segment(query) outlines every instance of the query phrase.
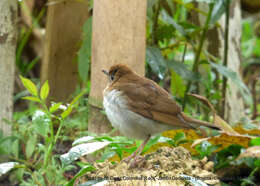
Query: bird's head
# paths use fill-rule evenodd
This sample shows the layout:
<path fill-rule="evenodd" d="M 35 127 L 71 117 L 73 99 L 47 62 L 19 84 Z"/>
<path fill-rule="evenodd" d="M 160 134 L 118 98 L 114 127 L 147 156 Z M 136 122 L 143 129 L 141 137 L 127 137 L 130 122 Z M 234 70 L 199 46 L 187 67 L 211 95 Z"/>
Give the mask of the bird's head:
<path fill-rule="evenodd" d="M 133 71 L 127 66 L 123 64 L 117 64 L 112 66 L 111 66 L 109 70 L 110 71 L 102 70 L 103 74 L 104 73 L 108 76 L 109 80 L 111 83 L 116 81 L 122 77 L 128 74 L 133 73 Z"/>

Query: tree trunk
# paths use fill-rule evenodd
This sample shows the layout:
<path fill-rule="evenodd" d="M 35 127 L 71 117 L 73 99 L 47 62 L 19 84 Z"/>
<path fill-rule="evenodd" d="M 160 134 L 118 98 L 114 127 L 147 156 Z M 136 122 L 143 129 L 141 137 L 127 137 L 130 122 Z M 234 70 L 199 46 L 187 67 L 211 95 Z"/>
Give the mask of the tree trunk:
<path fill-rule="evenodd" d="M 46 37 L 43 62 L 41 72 L 41 81 L 49 80 L 50 88 L 50 99 L 56 101 L 66 101 L 70 95 L 74 92 L 78 83 L 78 79 L 76 55 L 80 46 L 80 42 L 82 38 L 82 27 L 88 17 L 88 10 L 87 1 L 75 1 L 67 0 L 61 1 L 53 0 L 49 0 L 48 12 L 47 14 Z"/>
<path fill-rule="evenodd" d="M 133 0 L 94 0 L 93 24 L 92 47 L 91 82 L 91 90 L 89 98 L 90 108 L 90 115 L 88 127 L 90 132 L 100 133 L 109 131 L 111 128 L 109 126 L 105 116 L 100 113 L 102 106 L 102 93 L 107 83 L 107 77 L 100 71 L 103 69 L 108 69 L 114 64 L 122 63 L 127 64 L 141 75 L 144 75 L 145 67 L 145 56 L 146 12 L 147 1 Z"/>
<path fill-rule="evenodd" d="M 231 1 L 230 7 L 229 28 L 229 36 L 228 40 L 229 44 L 228 52 L 227 65 L 228 68 L 237 73 L 238 76 L 241 76 L 239 69 L 240 69 L 241 58 L 240 53 L 241 53 L 240 49 L 241 29 L 241 15 L 240 0 L 236 1 Z M 227 83 L 228 85 L 226 91 L 225 102 L 224 114 L 224 118 L 231 123 L 237 122 L 240 118 L 244 116 L 244 109 L 243 100 L 238 88 L 230 79 Z M 213 29 L 209 32 L 208 43 L 208 48 L 209 52 L 223 60 L 224 58 L 224 44 L 225 38 L 224 40 L 225 20 L 225 15 L 223 15 L 219 21 L 221 27 Z"/>
<path fill-rule="evenodd" d="M 12 119 L 13 107 L 13 103 L 14 81 L 15 63 L 16 47 L 16 33 L 17 27 L 16 29 L 17 17 L 17 0 L 1 0 L 0 3 L 0 96 L 0 128 L 3 132 L 4 135 L 10 135 L 11 131 L 11 125 L 7 125 L 3 120 L 5 119 L 10 120 Z"/>

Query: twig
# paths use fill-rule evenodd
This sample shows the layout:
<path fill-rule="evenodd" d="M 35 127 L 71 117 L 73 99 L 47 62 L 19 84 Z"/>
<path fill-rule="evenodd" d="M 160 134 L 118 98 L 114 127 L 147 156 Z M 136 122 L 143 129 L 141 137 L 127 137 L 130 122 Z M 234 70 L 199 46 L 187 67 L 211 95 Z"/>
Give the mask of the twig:
<path fill-rule="evenodd" d="M 209 6 L 209 10 L 206 22 L 205 23 L 202 34 L 199 45 L 199 47 L 196 53 L 195 59 L 193 65 L 192 71 L 196 73 L 197 71 L 198 73 L 198 68 L 200 56 L 203 46 L 209 26 L 209 22 L 210 22 L 213 9 L 215 3 L 210 3 Z M 183 108 L 185 108 L 186 103 L 187 99 L 187 94 L 189 91 L 192 83 L 190 80 L 187 85 L 187 90 L 186 88 L 185 95 L 183 104 Z"/>

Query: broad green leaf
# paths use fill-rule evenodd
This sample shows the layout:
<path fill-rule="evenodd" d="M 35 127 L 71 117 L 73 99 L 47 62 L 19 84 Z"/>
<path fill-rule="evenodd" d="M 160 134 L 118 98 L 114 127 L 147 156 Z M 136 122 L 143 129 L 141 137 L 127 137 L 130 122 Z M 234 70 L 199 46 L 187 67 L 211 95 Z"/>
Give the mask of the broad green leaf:
<path fill-rule="evenodd" d="M 78 53 L 78 67 L 79 75 L 83 82 L 86 83 L 88 78 L 90 62 L 91 53 L 91 49 L 92 31 L 92 17 L 89 17 L 83 26 L 83 40 L 82 45 Z"/>
<path fill-rule="evenodd" d="M 160 79 L 163 79 L 165 75 L 166 68 L 167 68 L 165 60 L 161 53 L 160 49 L 155 47 L 148 46 L 146 50 L 146 60 L 154 73 L 157 74 Z"/>
<path fill-rule="evenodd" d="M 227 0 L 220 0 L 216 1 L 216 2 L 212 11 L 212 15 L 211 17 L 210 24 L 215 24 L 225 12 L 227 4 L 227 2 L 226 4 Z"/>
<path fill-rule="evenodd" d="M 20 77 L 20 78 L 24 86 L 32 95 L 37 96 L 38 94 L 37 88 L 35 84 L 29 79 L 25 78 L 21 76 Z"/>
<path fill-rule="evenodd" d="M 76 181 L 76 179 L 84 175 L 88 172 L 95 170 L 95 167 L 94 167 L 90 165 L 84 167 L 69 181 L 70 182 L 65 185 L 68 186 L 73 186 L 75 181 Z"/>
<path fill-rule="evenodd" d="M 26 150 L 25 148 L 26 152 L 26 158 L 29 159 L 30 159 L 30 158 L 34 151 L 36 146 L 37 141 L 37 137 L 35 135 L 31 135 L 26 143 Z"/>
<path fill-rule="evenodd" d="M 37 97 L 29 96 L 24 96 L 26 97 L 22 97 L 22 99 L 29 100 L 35 102 L 39 102 L 40 104 L 41 100 Z"/>
<path fill-rule="evenodd" d="M 186 87 L 183 81 L 181 76 L 177 74 L 174 70 L 171 70 L 171 90 L 174 96 L 175 95 L 176 95 L 182 98 L 183 98 L 185 93 Z"/>
<path fill-rule="evenodd" d="M 58 102 L 60 103 L 56 103 L 52 104 L 50 108 L 49 109 L 50 113 L 52 113 L 58 110 L 59 108 L 62 104 L 62 102 Z"/>
<path fill-rule="evenodd" d="M 40 92 L 40 96 L 42 100 L 44 100 L 48 97 L 49 93 L 49 87 L 48 80 L 46 81 L 45 82 L 41 88 Z"/>
<path fill-rule="evenodd" d="M 216 69 L 219 73 L 228 79 L 230 79 L 239 89 L 243 97 L 246 101 L 248 103 L 252 103 L 251 94 L 248 88 L 243 82 L 237 74 L 238 73 L 236 73 L 228 68 L 222 65 L 211 62 L 209 62 L 212 67 Z"/>

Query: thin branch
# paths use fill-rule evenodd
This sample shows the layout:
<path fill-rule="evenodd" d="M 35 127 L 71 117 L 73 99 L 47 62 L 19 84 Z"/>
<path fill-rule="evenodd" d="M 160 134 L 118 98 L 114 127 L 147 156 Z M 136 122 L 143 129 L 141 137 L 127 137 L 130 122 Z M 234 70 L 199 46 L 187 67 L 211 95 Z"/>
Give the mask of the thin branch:
<path fill-rule="evenodd" d="M 199 61 L 201 53 L 206 36 L 206 34 L 208 30 L 209 26 L 209 22 L 210 22 L 213 9 L 215 3 L 210 3 L 209 6 L 209 10 L 206 22 L 205 23 L 202 34 L 199 44 L 198 50 L 197 50 L 195 58 L 193 65 L 192 71 L 196 73 L 197 72 L 198 72 Z M 187 89 L 186 90 L 183 104 L 183 108 L 185 108 L 186 103 L 187 99 L 187 94 L 190 90 L 190 88 L 192 83 L 190 80 L 187 85 Z"/>

